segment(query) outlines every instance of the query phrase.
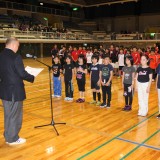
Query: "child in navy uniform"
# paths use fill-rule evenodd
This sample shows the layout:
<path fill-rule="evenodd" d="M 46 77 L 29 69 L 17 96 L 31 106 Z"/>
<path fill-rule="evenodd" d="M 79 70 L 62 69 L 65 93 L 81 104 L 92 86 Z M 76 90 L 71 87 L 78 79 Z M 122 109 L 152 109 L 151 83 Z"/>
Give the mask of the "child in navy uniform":
<path fill-rule="evenodd" d="M 135 68 L 133 66 L 133 57 L 131 56 L 127 56 L 125 60 L 125 62 L 126 66 L 122 68 L 123 73 L 122 78 L 122 85 L 124 89 L 125 105 L 126 106 L 122 109 L 125 111 L 130 111 L 132 109 L 133 93 L 134 80 L 135 74 Z"/>
<path fill-rule="evenodd" d="M 53 60 L 52 71 L 53 69 L 53 78 L 54 88 L 53 86 L 54 93 L 53 97 L 55 97 L 60 98 L 61 96 L 61 89 L 62 91 L 61 86 L 61 79 L 60 75 L 62 72 L 62 68 L 60 62 L 60 60 L 58 56 L 55 56 Z"/>
<path fill-rule="evenodd" d="M 102 103 L 100 102 L 101 100 L 100 85 L 100 65 L 98 63 L 99 57 L 97 55 L 93 55 L 92 58 L 92 63 L 93 63 L 90 68 L 91 70 L 90 74 L 91 84 L 91 88 L 93 92 L 93 101 L 89 103 L 92 104 L 96 104 L 98 106 Z M 96 93 L 98 97 L 98 102 L 96 102 Z"/>
<path fill-rule="evenodd" d="M 77 103 L 81 103 L 85 102 L 84 94 L 85 92 L 85 87 L 86 79 L 87 69 L 85 63 L 85 59 L 84 55 L 80 54 L 82 55 L 79 55 L 78 59 L 78 63 L 76 65 L 76 77 L 79 91 L 80 97 L 80 98 L 76 100 Z"/>
<path fill-rule="evenodd" d="M 101 67 L 100 71 L 100 75 L 102 87 L 103 101 L 103 102 L 100 107 L 103 108 L 105 107 L 110 108 L 111 96 L 111 89 L 113 73 L 113 68 L 111 64 L 109 64 L 110 62 L 110 58 L 109 56 L 105 56 L 103 57 L 104 63 Z M 106 103 L 106 93 L 108 96 L 108 100 L 106 105 Z"/>
<path fill-rule="evenodd" d="M 65 100 L 68 101 L 73 101 L 73 80 L 74 70 L 74 66 L 72 62 L 72 57 L 70 56 L 66 56 L 65 58 L 65 62 L 66 62 L 64 66 L 64 74 L 65 90 L 65 97 L 66 95 Z"/>

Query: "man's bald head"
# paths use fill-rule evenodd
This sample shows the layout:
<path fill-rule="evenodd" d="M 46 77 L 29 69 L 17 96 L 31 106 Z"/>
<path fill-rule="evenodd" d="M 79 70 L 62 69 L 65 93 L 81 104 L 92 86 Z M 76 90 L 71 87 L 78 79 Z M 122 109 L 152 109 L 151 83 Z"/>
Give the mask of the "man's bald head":
<path fill-rule="evenodd" d="M 7 46 L 5 47 L 12 50 L 12 51 L 16 53 L 17 52 L 19 47 L 19 43 L 18 39 L 14 37 L 11 37 L 7 39 L 5 45 Z"/>

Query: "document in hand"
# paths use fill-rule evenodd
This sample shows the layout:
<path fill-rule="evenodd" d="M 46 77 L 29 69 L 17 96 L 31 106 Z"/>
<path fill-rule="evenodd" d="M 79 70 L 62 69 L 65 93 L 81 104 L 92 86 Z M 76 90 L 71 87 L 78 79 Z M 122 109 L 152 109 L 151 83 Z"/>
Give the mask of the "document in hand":
<path fill-rule="evenodd" d="M 27 66 L 25 69 L 28 73 L 36 77 L 43 69 L 44 68 L 34 68 Z"/>

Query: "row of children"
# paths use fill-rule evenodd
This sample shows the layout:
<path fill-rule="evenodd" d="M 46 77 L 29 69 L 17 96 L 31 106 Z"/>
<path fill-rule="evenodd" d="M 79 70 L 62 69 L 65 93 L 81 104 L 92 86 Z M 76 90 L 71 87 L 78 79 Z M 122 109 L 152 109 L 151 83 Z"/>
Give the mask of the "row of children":
<path fill-rule="evenodd" d="M 150 59 L 150 65 L 149 65 L 153 72 L 152 82 L 153 81 L 155 81 L 156 75 L 156 74 L 155 70 L 158 65 L 160 62 L 160 57 L 159 50 L 156 44 L 155 43 L 153 47 L 147 47 L 145 51 L 145 49 L 136 49 L 138 48 L 134 46 L 130 48 L 128 48 L 120 47 L 112 45 L 111 44 L 109 48 L 104 49 L 102 45 L 101 44 L 99 49 L 95 48 L 94 49 L 94 50 L 90 48 L 80 47 L 78 49 L 75 47 L 70 46 L 68 49 L 64 46 L 63 46 L 61 50 L 58 50 L 57 45 L 54 45 L 54 47 L 51 52 L 52 54 L 52 58 L 54 58 L 54 56 L 58 56 L 60 57 L 60 61 L 62 65 L 63 66 L 65 62 L 65 58 L 68 54 L 69 55 L 71 56 L 74 63 L 77 63 L 79 54 L 80 55 L 84 55 L 84 56 L 86 60 L 88 73 L 90 73 L 90 67 L 92 63 L 92 56 L 93 54 L 97 54 L 98 57 L 99 55 L 99 59 L 98 63 L 101 64 L 102 64 L 102 60 L 103 56 L 110 56 L 112 67 L 113 65 L 114 71 L 114 75 L 119 77 L 117 78 L 120 78 L 121 77 L 122 69 L 125 65 L 125 60 L 127 56 L 131 55 L 133 58 L 133 64 L 136 69 L 140 64 L 140 59 L 142 55 L 148 55 Z"/>
<path fill-rule="evenodd" d="M 152 70 L 149 66 L 149 58 L 146 54 L 141 56 L 140 65 L 137 69 L 133 66 L 134 62 L 133 57 L 129 55 L 125 59 L 125 65 L 122 69 L 123 73 L 122 78 L 122 85 L 124 89 L 125 104 L 124 111 L 130 111 L 132 108 L 132 104 L 133 100 L 134 90 L 138 92 L 138 101 L 139 105 L 138 116 L 146 116 L 148 112 L 148 101 L 149 95 L 152 79 Z M 85 63 L 85 58 L 83 55 L 79 55 L 77 64 L 73 65 L 71 56 L 66 56 L 65 61 L 66 62 L 64 66 L 63 71 L 60 63 L 59 62 L 59 57 L 57 56 L 54 57 L 54 62 L 52 67 L 53 69 L 54 93 L 54 97 L 61 97 L 61 78 L 62 74 L 64 75 L 65 89 L 65 101 L 73 101 L 73 76 L 76 70 L 76 77 L 79 93 L 79 97 L 75 102 L 80 103 L 85 102 L 85 89 L 87 69 Z M 92 104 L 96 104 L 102 108 L 110 108 L 112 92 L 111 92 L 113 73 L 113 67 L 110 63 L 110 56 L 103 56 L 103 64 L 98 64 L 99 58 L 95 53 L 92 57 L 92 64 L 90 68 L 91 72 L 90 73 L 90 77 L 91 87 L 93 94 L 93 101 L 89 102 Z M 156 73 L 158 74 L 157 79 L 157 83 L 159 102 L 159 112 L 160 110 L 160 65 L 157 66 Z M 100 85 L 102 89 L 102 98 L 103 102 L 101 104 L 101 100 Z M 160 114 L 156 117 L 160 119 Z"/>

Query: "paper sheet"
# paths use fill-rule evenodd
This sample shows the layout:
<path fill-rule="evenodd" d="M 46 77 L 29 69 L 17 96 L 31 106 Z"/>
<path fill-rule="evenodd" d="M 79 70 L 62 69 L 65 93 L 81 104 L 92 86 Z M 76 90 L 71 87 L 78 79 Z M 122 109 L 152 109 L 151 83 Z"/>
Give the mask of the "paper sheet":
<path fill-rule="evenodd" d="M 36 77 L 43 69 L 44 68 L 34 68 L 27 66 L 25 69 L 28 73 Z"/>

